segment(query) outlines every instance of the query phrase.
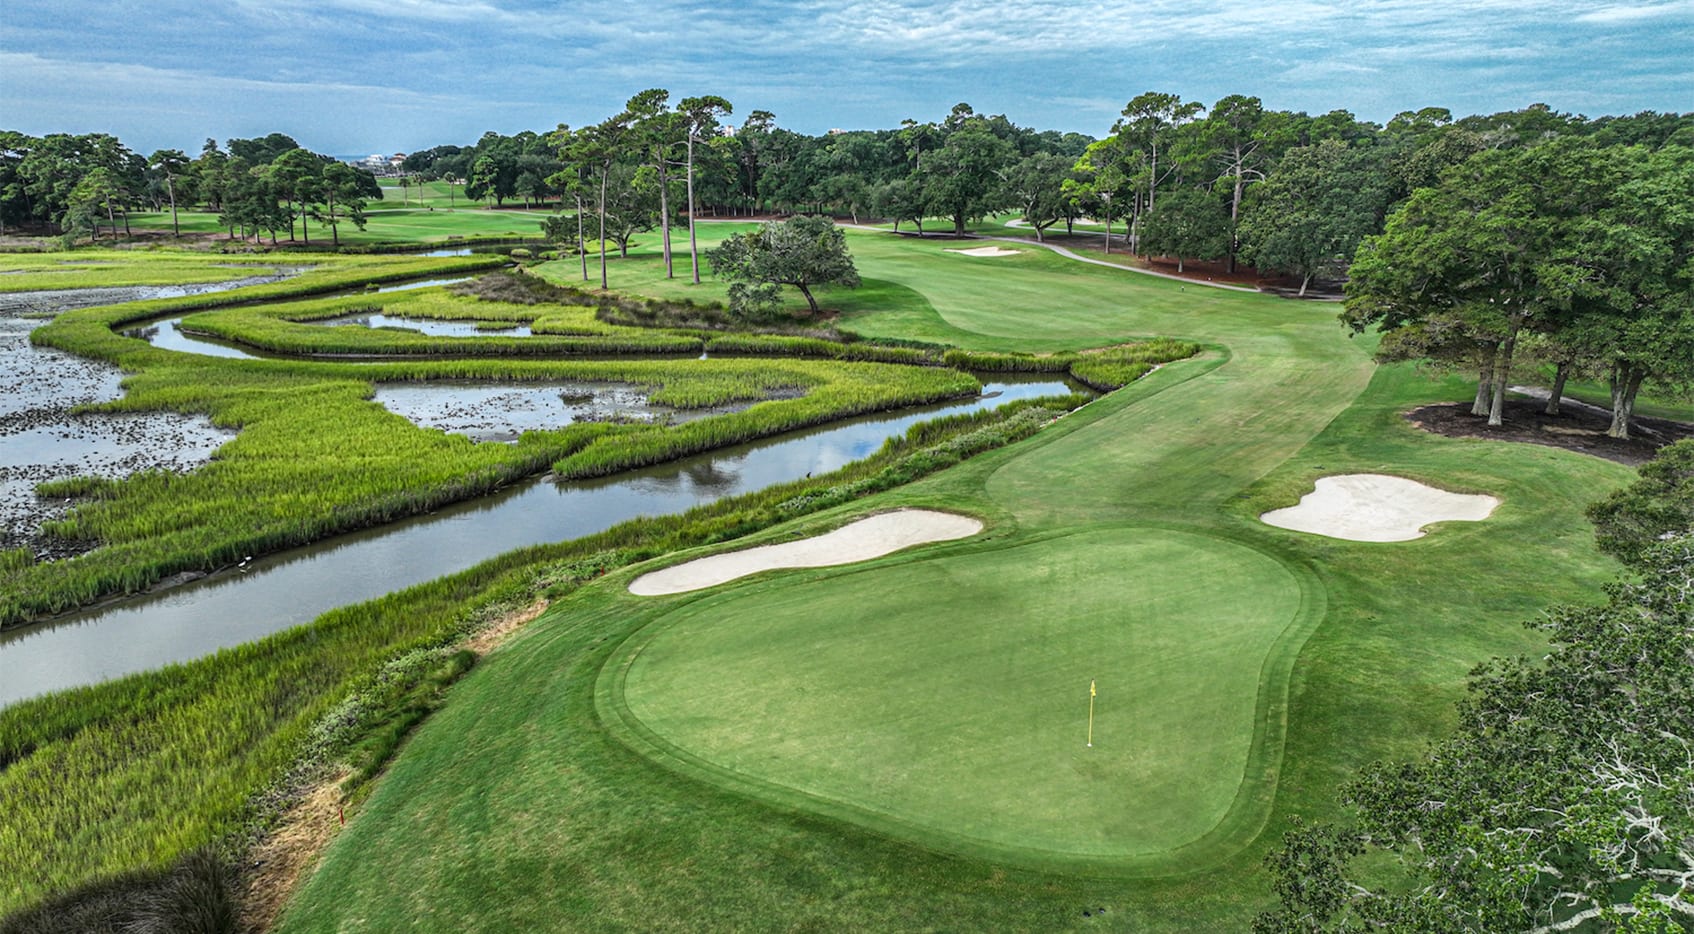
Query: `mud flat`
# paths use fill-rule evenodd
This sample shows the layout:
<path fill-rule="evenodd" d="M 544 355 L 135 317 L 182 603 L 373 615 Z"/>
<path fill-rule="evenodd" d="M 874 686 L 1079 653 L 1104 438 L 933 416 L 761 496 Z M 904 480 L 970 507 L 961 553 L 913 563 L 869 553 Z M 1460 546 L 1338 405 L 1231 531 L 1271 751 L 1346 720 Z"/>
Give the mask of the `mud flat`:
<path fill-rule="evenodd" d="M 0 315 L 0 526 L 0 549 L 28 547 L 44 558 L 65 557 L 86 550 L 86 546 L 40 538 L 41 524 L 65 516 L 70 502 L 38 499 L 33 491 L 40 482 L 78 475 L 118 478 L 143 470 L 187 471 L 207 461 L 215 450 L 235 435 L 216 428 L 204 417 L 167 413 L 76 413 L 74 407 L 113 401 L 121 397 L 121 374 L 116 366 L 29 344 L 28 334 L 41 321 Z"/>

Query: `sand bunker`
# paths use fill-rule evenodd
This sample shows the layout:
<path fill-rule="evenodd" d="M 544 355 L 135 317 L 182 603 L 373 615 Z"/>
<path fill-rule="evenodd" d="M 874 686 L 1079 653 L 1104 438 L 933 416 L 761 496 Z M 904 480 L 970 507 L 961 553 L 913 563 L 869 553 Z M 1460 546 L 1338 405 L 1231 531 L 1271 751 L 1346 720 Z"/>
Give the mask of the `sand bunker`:
<path fill-rule="evenodd" d="M 917 545 L 963 538 L 976 534 L 984 527 L 978 519 L 930 510 L 906 509 L 867 517 L 825 534 L 798 541 L 762 546 L 701 558 L 637 577 L 628 588 L 637 595 L 667 595 L 702 589 L 771 569 L 833 566 L 867 560 Z"/>
<path fill-rule="evenodd" d="M 1260 519 L 1272 526 L 1348 540 L 1372 542 L 1408 541 L 1423 536 L 1422 526 L 1441 521 L 1479 521 L 1488 517 L 1501 501 L 1492 496 L 1449 493 L 1402 477 L 1372 474 L 1358 474 L 1319 478 L 1314 491 L 1303 497 L 1298 505 L 1261 514 Z"/>
<path fill-rule="evenodd" d="M 975 257 L 1000 257 L 1017 255 L 1022 251 L 1001 248 L 996 246 L 986 246 L 977 248 L 963 249 L 946 249 L 945 252 L 952 252 Z"/>

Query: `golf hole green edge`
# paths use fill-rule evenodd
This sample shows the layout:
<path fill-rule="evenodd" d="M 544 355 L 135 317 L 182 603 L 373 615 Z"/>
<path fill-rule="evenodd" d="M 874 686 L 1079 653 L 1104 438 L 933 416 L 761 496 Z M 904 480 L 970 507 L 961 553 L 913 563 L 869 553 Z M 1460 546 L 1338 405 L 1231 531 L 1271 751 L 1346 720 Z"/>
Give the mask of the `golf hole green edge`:
<path fill-rule="evenodd" d="M 1095 526 L 993 540 L 932 546 L 860 565 L 792 572 L 682 597 L 664 599 L 646 613 L 636 613 L 629 636 L 607 656 L 595 684 L 597 716 L 610 735 L 648 759 L 672 771 L 786 811 L 833 819 L 860 833 L 866 831 L 929 850 L 1042 871 L 1096 876 L 1149 877 L 1187 874 L 1217 864 L 1250 844 L 1268 819 L 1274 801 L 1286 738 L 1290 687 L 1297 657 L 1328 611 L 1326 593 L 1315 571 L 1244 529 L 1239 532 L 1164 523 Z M 1125 535 L 1170 534 L 1241 547 L 1270 562 L 1289 577 L 1297 601 L 1258 664 L 1251 732 L 1239 781 L 1223 815 L 1204 832 L 1157 852 L 1105 855 L 1005 843 L 945 828 L 722 765 L 672 740 L 643 721 L 633 710 L 628 692 L 629 674 L 652 644 L 680 621 L 730 605 L 752 594 L 799 590 L 890 570 L 1014 550 L 1106 531 Z"/>

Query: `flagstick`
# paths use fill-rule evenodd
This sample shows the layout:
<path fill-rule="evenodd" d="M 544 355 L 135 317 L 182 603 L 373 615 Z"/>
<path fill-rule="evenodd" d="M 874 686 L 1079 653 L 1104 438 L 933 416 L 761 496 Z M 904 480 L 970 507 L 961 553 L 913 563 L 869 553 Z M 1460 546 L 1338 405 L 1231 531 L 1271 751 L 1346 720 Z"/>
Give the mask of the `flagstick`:
<path fill-rule="evenodd" d="M 1096 694 L 1095 681 L 1091 679 L 1088 725 L 1088 730 L 1087 747 L 1092 748 L 1092 723 L 1094 715 L 1094 698 Z"/>

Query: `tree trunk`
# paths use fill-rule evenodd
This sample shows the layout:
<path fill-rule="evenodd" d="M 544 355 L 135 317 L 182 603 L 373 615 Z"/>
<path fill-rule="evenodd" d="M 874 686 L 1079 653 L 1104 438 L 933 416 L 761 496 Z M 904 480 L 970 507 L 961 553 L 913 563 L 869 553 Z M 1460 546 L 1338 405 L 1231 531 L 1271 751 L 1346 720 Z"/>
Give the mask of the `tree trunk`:
<path fill-rule="evenodd" d="M 1244 177 L 1238 172 L 1235 177 L 1235 181 L 1231 205 L 1229 249 L 1227 267 L 1228 273 L 1233 274 L 1237 271 L 1237 257 L 1238 245 L 1237 236 L 1239 207 L 1243 196 L 1244 186 Z M 1303 283 L 1300 295 L 1304 295 L 1305 287 Z"/>
<path fill-rule="evenodd" d="M 1105 223 L 1105 247 L 1104 252 L 1109 255 L 1111 251 L 1111 214 L 1108 206 L 1104 219 Z"/>
<path fill-rule="evenodd" d="M 1474 417 L 1487 415 L 1491 405 L 1490 380 L 1490 366 L 1485 362 L 1480 368 L 1478 379 L 1478 386 L 1471 413 Z"/>
<path fill-rule="evenodd" d="M 701 283 L 695 223 L 696 206 L 694 190 L 694 134 L 692 128 L 688 134 L 687 144 L 686 194 L 688 202 L 689 233 L 692 281 L 697 285 Z"/>
<path fill-rule="evenodd" d="M 577 244 L 581 269 L 582 280 L 588 282 L 589 278 L 583 224 L 583 207 L 581 197 L 576 195 L 577 217 Z"/>
<path fill-rule="evenodd" d="M 1507 336 L 1499 345 L 1495 356 L 1491 402 L 1488 420 L 1489 427 L 1500 427 L 1503 423 L 1503 403 L 1516 341 L 1524 319 L 1522 311 L 1510 316 Z"/>
<path fill-rule="evenodd" d="M 818 304 L 808 287 L 806 283 L 795 283 L 795 284 L 807 301 L 812 315 L 815 316 L 819 314 L 820 309 Z"/>
<path fill-rule="evenodd" d="M 1151 213 L 1154 209 L 1154 202 L 1158 172 L 1157 130 L 1155 128 L 1151 141 L 1150 149 L 1151 153 L 1151 169 L 1149 177 L 1149 194 L 1147 208 L 1147 212 Z"/>
<path fill-rule="evenodd" d="M 965 218 L 963 212 L 954 214 L 954 230 L 955 236 L 963 237 L 965 234 Z"/>
<path fill-rule="evenodd" d="M 606 220 L 605 207 L 610 161 L 603 163 L 598 206 L 599 227 L 598 231 L 601 278 L 601 290 L 605 292 L 608 288 L 606 246 Z"/>
<path fill-rule="evenodd" d="M 1183 257 L 1179 254 L 1177 258 L 1178 260 L 1178 273 L 1181 274 L 1185 271 L 1184 268 L 1184 262 Z"/>
<path fill-rule="evenodd" d="M 1644 370 L 1625 363 L 1614 365 L 1611 382 L 1612 420 L 1607 432 L 1610 437 L 1626 440 L 1630 439 L 1629 427 L 1637 394 L 1646 374 Z"/>
<path fill-rule="evenodd" d="M 1560 414 L 1561 403 L 1565 385 L 1570 371 L 1570 364 L 1566 361 L 1560 361 L 1557 365 L 1554 383 L 1548 398 L 1546 407 L 1544 411 L 1547 416 L 1556 416 Z"/>
<path fill-rule="evenodd" d="M 668 176 L 665 170 L 663 154 L 658 158 L 659 166 L 659 174 L 661 209 L 661 227 L 662 251 L 667 279 L 674 278 L 674 272 L 669 223 L 668 198 Z"/>
<path fill-rule="evenodd" d="M 170 197 L 170 201 L 173 223 L 173 236 L 180 237 L 180 229 L 178 223 L 177 207 L 174 196 L 174 184 L 170 176 L 167 174 L 167 187 Z"/>
<path fill-rule="evenodd" d="M 1304 297 L 1307 292 L 1308 285 L 1312 277 L 1311 273 L 1307 273 L 1303 275 L 1300 288 L 1298 294 L 1299 297 Z"/>

